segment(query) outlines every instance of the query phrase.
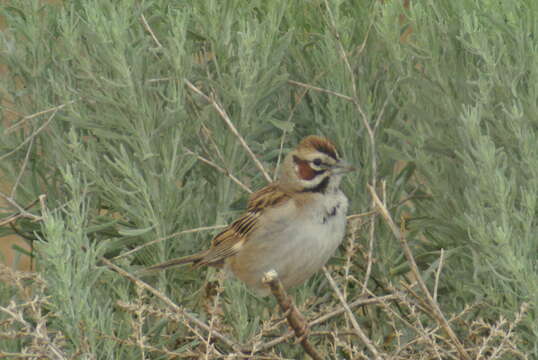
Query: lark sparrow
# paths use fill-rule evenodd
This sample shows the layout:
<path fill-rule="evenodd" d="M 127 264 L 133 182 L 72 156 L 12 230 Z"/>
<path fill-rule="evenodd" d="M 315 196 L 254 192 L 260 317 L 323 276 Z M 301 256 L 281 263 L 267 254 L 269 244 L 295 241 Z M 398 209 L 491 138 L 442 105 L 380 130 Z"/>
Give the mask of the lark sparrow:
<path fill-rule="evenodd" d="M 249 200 L 246 213 L 230 225 L 215 237 L 209 249 L 196 254 L 172 260 L 151 267 L 147 270 L 158 270 L 185 263 L 193 263 L 196 267 L 204 265 L 218 266 L 230 270 L 237 277 L 261 295 L 267 295 L 270 291 L 262 282 L 263 274 L 272 269 L 276 270 L 285 289 L 301 284 L 324 265 L 344 238 L 348 200 L 339 187 L 342 175 L 354 169 L 340 159 L 334 145 L 327 139 L 316 136 L 308 136 L 300 142 L 298 146 L 286 156 L 277 181 L 252 194 Z"/>

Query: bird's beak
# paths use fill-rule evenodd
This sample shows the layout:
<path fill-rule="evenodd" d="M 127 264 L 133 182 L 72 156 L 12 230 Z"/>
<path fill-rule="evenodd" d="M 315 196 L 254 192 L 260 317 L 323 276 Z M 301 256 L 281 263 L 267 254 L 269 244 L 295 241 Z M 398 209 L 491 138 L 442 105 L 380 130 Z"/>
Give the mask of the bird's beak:
<path fill-rule="evenodd" d="M 348 163 L 346 161 L 340 160 L 338 163 L 333 166 L 332 172 L 335 174 L 344 174 L 350 172 L 355 171 L 358 169 L 356 167 L 352 166 Z"/>

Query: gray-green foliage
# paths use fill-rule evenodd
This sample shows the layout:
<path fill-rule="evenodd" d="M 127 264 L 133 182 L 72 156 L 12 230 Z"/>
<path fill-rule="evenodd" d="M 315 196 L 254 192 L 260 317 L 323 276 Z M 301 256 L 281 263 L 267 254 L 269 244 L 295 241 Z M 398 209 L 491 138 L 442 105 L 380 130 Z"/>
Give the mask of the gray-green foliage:
<path fill-rule="evenodd" d="M 536 37 L 537 33 L 538 7 L 534 1 L 508 2 L 484 1 L 430 2 L 415 4 L 409 15 L 411 23 L 416 24 L 411 46 L 391 50 L 391 62 L 403 61 L 402 72 L 407 76 L 398 95 L 401 104 L 399 115 L 404 123 L 395 135 L 402 139 L 403 159 L 414 161 L 432 196 L 430 200 L 421 202 L 417 215 L 424 218 L 410 227 L 424 230 L 433 248 L 456 249 L 444 269 L 445 285 L 451 294 L 446 300 L 456 308 L 475 300 L 483 300 L 488 306 L 481 310 L 488 316 L 515 311 L 524 301 L 531 304 L 523 333 L 536 356 L 538 328 L 535 314 L 538 303 L 537 244 L 538 138 L 536 105 L 538 58 Z"/>
<path fill-rule="evenodd" d="M 272 171 L 279 157 L 282 137 L 285 151 L 304 136 L 316 132 L 334 140 L 347 160 L 361 163 L 361 169 L 342 184 L 355 213 L 369 210 L 370 202 L 365 186 L 374 177 L 386 180 L 386 201 L 392 206 L 418 188 L 412 203 L 392 208 L 394 219 L 409 213 L 409 238 L 428 283 L 432 285 L 441 247 L 446 251 L 439 300 L 445 310 L 457 312 L 476 301 L 484 304 L 479 315 L 488 317 L 511 316 L 524 300 L 531 305 L 522 330 L 527 351 L 537 352 L 535 311 L 538 304 L 536 264 L 536 194 L 538 190 L 538 162 L 536 140 L 537 6 L 533 1 L 507 2 L 490 1 L 412 2 L 409 11 L 398 1 L 329 1 L 330 13 L 324 1 L 277 1 L 215 0 L 186 2 L 157 0 L 73 1 L 47 6 L 36 0 L 14 0 L 1 8 L 9 28 L 2 34 L 2 61 L 9 68 L 1 83 L 5 105 L 23 115 L 57 108 L 25 121 L 20 128 L 0 133 L 0 165 L 4 181 L 14 183 L 28 154 L 29 159 L 14 198 L 24 206 L 45 192 L 48 211 L 41 226 L 22 219 L 15 226 L 38 243 L 36 256 L 50 296 L 50 311 L 56 314 L 50 326 L 66 335 L 66 351 L 100 359 L 139 357 L 141 349 L 112 339 L 133 339 L 132 315 L 115 307 L 117 301 L 133 302 L 137 294 L 129 282 L 104 269 L 97 256 L 113 257 L 141 244 L 187 229 L 230 222 L 244 206 L 247 194 L 225 175 L 196 159 L 192 152 L 209 159 L 255 190 L 266 182 L 214 107 L 186 87 L 185 79 L 218 102 L 266 168 Z M 224 329 L 243 342 L 258 333 L 274 302 L 254 298 L 240 283 L 231 283 L 224 292 Z M 204 280 L 214 280 L 214 271 L 180 269 L 147 280 L 205 321 L 209 321 L 201 306 Z M 373 279 L 368 286 L 382 294 L 388 281 L 396 282 L 408 270 L 399 246 L 381 222 L 376 222 Z M 170 239 L 116 261 L 130 271 L 207 247 L 211 233 L 201 232 Z M 149 344 L 186 351 L 199 345 L 185 326 L 169 333 L 162 321 L 147 322 L 145 335 Z M 294 293 L 299 302 L 331 292 L 319 275 Z M 354 104 L 341 97 L 292 85 L 287 80 L 298 81 L 352 97 L 355 86 L 364 119 Z M 372 338 L 381 343 L 388 334 L 380 313 L 370 312 Z M 353 261 L 352 274 L 362 280 L 365 261 L 358 254 Z M 363 122 L 378 126 L 373 149 Z M 283 356 L 298 357 L 295 346 L 280 346 Z M 26 344 L 3 339 L 1 344 L 14 351 Z M 356 81 L 353 85 L 339 42 L 346 53 Z M 402 42 L 399 37 L 406 26 L 412 26 L 412 35 Z M 367 248 L 368 230 L 355 239 Z M 344 255 L 341 251 L 333 262 L 342 266 Z M 351 286 L 350 297 L 361 289 Z M 406 165 L 394 167 L 402 159 Z M 3 121 L 0 130 L 10 125 Z"/>

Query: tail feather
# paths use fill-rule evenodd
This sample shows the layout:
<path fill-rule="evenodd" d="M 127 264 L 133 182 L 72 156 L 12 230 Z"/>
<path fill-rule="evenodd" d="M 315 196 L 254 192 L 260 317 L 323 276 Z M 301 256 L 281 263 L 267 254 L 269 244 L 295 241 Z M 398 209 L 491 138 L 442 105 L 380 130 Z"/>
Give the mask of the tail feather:
<path fill-rule="evenodd" d="M 199 253 L 200 254 L 195 254 L 188 256 L 180 258 L 172 259 L 162 263 L 154 265 L 145 269 L 145 272 L 151 272 L 161 270 L 180 265 L 185 264 L 192 263 L 195 265 L 202 260 L 205 254 Z"/>

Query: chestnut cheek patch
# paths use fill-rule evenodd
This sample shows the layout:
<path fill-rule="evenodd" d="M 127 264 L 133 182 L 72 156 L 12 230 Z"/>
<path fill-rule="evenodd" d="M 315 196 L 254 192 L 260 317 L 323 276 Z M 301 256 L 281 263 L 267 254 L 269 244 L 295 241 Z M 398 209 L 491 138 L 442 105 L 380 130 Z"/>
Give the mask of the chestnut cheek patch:
<path fill-rule="evenodd" d="M 316 174 L 314 170 L 310 167 L 307 161 L 299 159 L 298 157 L 294 156 L 293 159 L 300 179 L 306 180 L 310 180 L 314 178 Z"/>
<path fill-rule="evenodd" d="M 310 168 L 309 164 L 305 161 L 302 161 L 298 163 L 297 162 L 299 177 L 304 180 L 310 180 L 314 178 L 316 174 L 315 174 L 314 170 Z"/>
<path fill-rule="evenodd" d="M 299 158 L 295 156 L 294 155 L 293 160 L 296 165 L 296 166 L 298 173 L 300 179 L 305 180 L 311 180 L 318 175 L 324 173 L 325 171 L 326 170 L 322 170 L 316 171 L 311 168 L 308 162 L 309 161 L 299 159 Z"/>

